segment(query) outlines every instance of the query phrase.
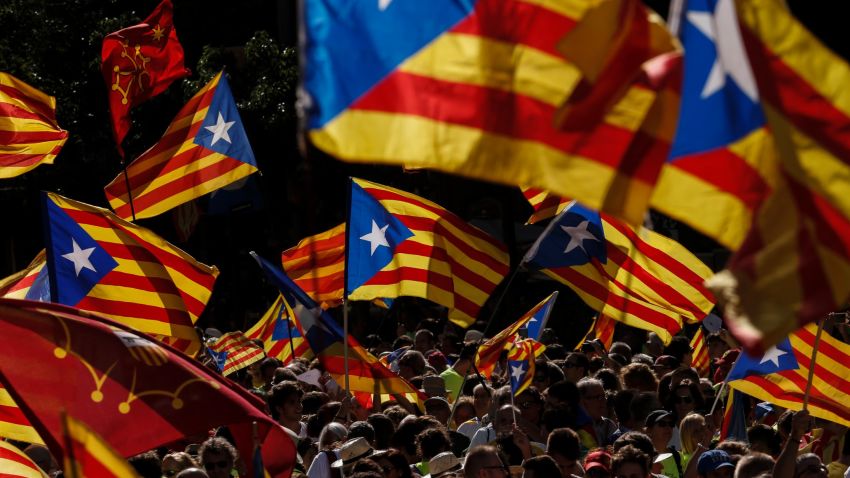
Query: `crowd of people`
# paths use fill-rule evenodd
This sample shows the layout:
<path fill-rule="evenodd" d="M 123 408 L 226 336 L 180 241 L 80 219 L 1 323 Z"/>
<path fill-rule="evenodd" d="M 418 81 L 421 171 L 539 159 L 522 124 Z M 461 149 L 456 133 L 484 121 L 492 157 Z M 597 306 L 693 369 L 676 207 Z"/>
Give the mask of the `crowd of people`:
<path fill-rule="evenodd" d="M 513 398 L 504 354 L 489 379 L 482 377 L 474 357 L 483 333 L 471 329 L 461 338 L 426 320 L 414 331 L 403 333 L 391 344 L 372 340 L 369 351 L 385 357 L 390 367 L 422 391 L 427 400 L 409 400 L 403 396 L 373 396 L 364 407 L 324 373 L 318 384 L 303 381 L 304 373 L 321 367 L 319 361 L 299 358 L 284 366 L 269 356 L 232 377 L 267 401 L 269 414 L 289 432 L 298 450 L 298 464 L 293 475 L 311 478 L 438 478 L 515 476 L 545 478 L 733 478 L 767 477 L 784 478 L 848 477 L 850 448 L 844 439 L 844 427 L 747 397 L 746 437 L 721 437 L 725 390 L 722 384 L 740 349 L 725 329 L 706 337 L 712 366 L 706 378 L 692 368 L 689 339 L 677 335 L 666 347 L 655 333 L 643 334 L 640 343 L 614 342 L 607 351 L 598 340 L 586 342 L 569 352 L 548 332 L 549 347 L 536 362 L 532 385 Z M 244 475 L 245 466 L 222 427 L 207 437 L 187 438 L 187 443 L 142 454 L 129 460 L 142 477 L 221 478 Z M 47 471 L 56 465 L 36 453 Z"/>

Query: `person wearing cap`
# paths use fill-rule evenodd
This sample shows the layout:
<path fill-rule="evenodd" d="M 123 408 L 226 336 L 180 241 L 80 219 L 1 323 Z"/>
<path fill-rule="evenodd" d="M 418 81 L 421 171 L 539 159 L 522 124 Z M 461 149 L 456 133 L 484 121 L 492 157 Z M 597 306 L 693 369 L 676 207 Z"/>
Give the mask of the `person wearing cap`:
<path fill-rule="evenodd" d="M 362 458 L 370 457 L 374 451 L 372 447 L 366 439 L 362 437 L 358 437 L 347 441 L 340 447 L 338 454 L 339 458 L 331 464 L 331 468 L 335 470 L 342 470 L 343 476 L 349 474 L 355 463 Z"/>
<path fill-rule="evenodd" d="M 681 462 L 681 456 L 675 448 L 667 446 L 672 438 L 675 424 L 671 412 L 664 410 L 655 410 L 648 415 L 645 421 L 645 432 L 652 442 L 657 456 L 656 463 L 661 463 L 661 473 L 670 478 L 678 478 L 682 476 L 683 472 Z"/>
<path fill-rule="evenodd" d="M 437 454 L 428 461 L 428 466 L 430 473 L 423 478 L 440 478 L 457 471 L 461 470 L 461 464 L 459 459 L 452 452 L 448 451 Z"/>
<path fill-rule="evenodd" d="M 441 424 L 446 425 L 450 419 L 451 413 L 451 406 L 445 398 L 438 396 L 430 397 L 424 401 L 425 411 L 426 415 L 430 415 L 437 419 Z"/>
<path fill-rule="evenodd" d="M 446 370 L 448 365 L 448 361 L 445 355 L 440 351 L 435 349 L 428 352 L 426 356 L 427 361 L 430 366 L 433 367 L 436 373 L 440 374 Z"/>
<path fill-rule="evenodd" d="M 585 476 L 589 478 L 609 478 L 611 475 L 611 464 L 612 456 L 603 449 L 592 450 L 585 458 L 584 465 Z"/>
<path fill-rule="evenodd" d="M 697 472 L 700 478 L 732 478 L 735 466 L 729 454 L 722 450 L 707 450 L 700 455 L 697 464 Z"/>
<path fill-rule="evenodd" d="M 446 398 L 446 393 L 445 382 L 439 375 L 427 375 L 422 378 L 422 388 L 420 391 L 429 397 L 437 397 Z"/>
<path fill-rule="evenodd" d="M 655 359 L 653 368 L 656 374 L 659 378 L 676 369 L 680 365 L 676 358 L 670 355 L 661 355 Z"/>

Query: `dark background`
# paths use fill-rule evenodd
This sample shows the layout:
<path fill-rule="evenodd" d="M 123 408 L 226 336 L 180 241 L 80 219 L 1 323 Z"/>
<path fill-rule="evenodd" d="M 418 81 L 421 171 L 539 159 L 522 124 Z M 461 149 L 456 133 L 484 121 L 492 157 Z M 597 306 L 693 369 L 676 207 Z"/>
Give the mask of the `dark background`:
<path fill-rule="evenodd" d="M 220 68 L 225 66 L 262 174 L 253 176 L 260 200 L 237 202 L 227 214 L 208 215 L 208 197 L 195 202 L 202 216 L 188 240 L 178 235 L 173 213 L 138 222 L 175 243 L 204 263 L 217 265 L 221 271 L 212 300 L 198 325 L 243 330 L 252 325 L 276 295 L 264 282 L 248 251 L 253 250 L 277 262 L 281 250 L 293 246 L 300 238 L 326 230 L 344 220 L 346 180 L 353 175 L 404 189 L 435 201 L 508 243 L 515 264 L 540 228 L 522 226 L 532 210 L 517 189 L 427 171 L 405 172 L 401 168 L 346 164 L 337 161 L 309 147 L 306 157 L 299 154 L 294 102 L 297 73 L 296 0 L 244 0 L 236 2 L 192 0 L 173 0 L 175 24 L 192 77 L 173 84 L 166 93 L 133 110 L 134 125 L 125 144 L 130 159 L 156 142 L 182 104 Z M 70 1 L 5 0 L 0 7 L 0 71 L 8 72 L 57 98 L 58 123 L 70 132 L 70 139 L 53 165 L 45 165 L 17 178 L 0 181 L 0 278 L 23 268 L 43 246 L 38 198 L 40 190 L 49 190 L 99 206 L 107 207 L 102 189 L 121 169 L 109 129 L 106 88 L 99 71 L 101 41 L 107 33 L 142 21 L 159 1 L 77 0 Z M 513 320 L 555 288 L 562 292 L 550 323 L 568 345 L 584 335 L 593 314 L 569 289 L 546 279 L 519 272 L 496 315 L 495 327 Z M 796 0 L 787 2 L 796 16 L 845 60 L 850 52 L 845 16 L 834 13 L 840 3 Z M 655 230 L 680 241 L 714 269 L 721 268 L 729 253 L 683 224 L 653 213 Z M 366 332 L 366 314 L 378 315 L 384 336 L 395 336 L 394 317 L 401 313 L 419 317 L 439 315 L 439 310 L 423 309 L 419 300 L 401 299 L 388 313 L 357 306 L 351 323 L 357 335 Z M 645 0 L 664 17 L 667 13 L 668 1 Z M 491 300 L 479 317 L 489 318 L 493 304 Z"/>

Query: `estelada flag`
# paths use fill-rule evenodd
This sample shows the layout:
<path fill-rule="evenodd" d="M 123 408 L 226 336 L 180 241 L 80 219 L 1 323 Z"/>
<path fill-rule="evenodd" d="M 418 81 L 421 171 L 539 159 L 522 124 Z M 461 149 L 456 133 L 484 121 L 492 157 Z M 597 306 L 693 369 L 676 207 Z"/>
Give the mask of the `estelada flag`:
<path fill-rule="evenodd" d="M 506 245 L 435 203 L 403 191 L 352 177 L 350 184 L 350 206 L 346 230 L 345 288 L 348 300 L 369 300 L 407 296 L 424 298 L 448 308 L 448 319 L 465 328 L 475 321 L 481 308 L 509 270 L 509 258 Z"/>
<path fill-rule="evenodd" d="M 101 69 L 108 91 L 113 133 L 119 150 L 123 156 L 121 145 L 131 125 L 129 114 L 130 109 L 165 91 L 172 82 L 189 75 L 190 71 L 184 67 L 184 54 L 173 24 L 173 8 L 171 0 L 163 0 L 142 23 L 108 34 L 103 41 L 101 57 Z"/>
<path fill-rule="evenodd" d="M 64 441 L 66 453 L 64 463 L 64 469 L 70 478 L 138 478 L 139 476 L 135 469 L 102 438 L 81 421 L 65 414 L 63 420 Z"/>
<path fill-rule="evenodd" d="M 277 358 L 282 364 L 287 365 L 295 358 L 313 359 L 314 355 L 308 343 L 301 333 L 296 316 L 280 294 L 272 305 L 257 323 L 244 333 L 250 339 L 260 339 L 263 343 L 263 347 L 267 356 Z"/>
<path fill-rule="evenodd" d="M 254 446 L 251 422 L 257 422 L 257 437 L 263 444 L 263 464 L 273 477 L 288 477 L 295 463 L 295 446 L 285 431 L 264 412 L 262 402 L 204 366 L 143 334 L 112 320 L 60 305 L 0 298 L 0 361 L 3 365 L 0 381 L 41 436 L 58 461 L 65 457 L 61 410 L 83 421 L 123 456 L 131 456 L 191 435 L 206 434 L 210 428 L 227 425 L 235 438 L 237 447 L 243 456 L 251 456 Z M 33 364 L 39 364 L 39 373 L 33 373 Z"/>
<path fill-rule="evenodd" d="M 10 178 L 24 173 L 42 164 L 51 164 L 67 140 L 68 132 L 59 127 L 56 118 L 56 100 L 11 75 L 0 72 L 0 178 Z"/>
<path fill-rule="evenodd" d="M 283 267 L 288 276 L 312 298 L 317 302 L 327 307 L 332 307 L 342 303 L 344 284 L 345 252 L 345 222 L 329 230 L 303 239 L 295 246 L 282 252 L 281 257 Z"/>
<path fill-rule="evenodd" d="M 214 342 L 208 345 L 208 348 L 216 362 L 217 367 L 225 376 L 231 374 L 265 358 L 264 350 L 255 344 L 240 331 L 235 331 L 226 333 L 220 337 Z"/>

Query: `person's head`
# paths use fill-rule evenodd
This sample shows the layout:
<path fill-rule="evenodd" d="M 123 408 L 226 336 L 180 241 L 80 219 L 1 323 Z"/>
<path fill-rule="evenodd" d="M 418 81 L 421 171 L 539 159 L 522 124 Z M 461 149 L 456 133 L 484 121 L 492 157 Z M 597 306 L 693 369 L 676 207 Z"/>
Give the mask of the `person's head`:
<path fill-rule="evenodd" d="M 301 402 L 303 392 L 297 382 L 287 381 L 283 381 L 273 386 L 268 397 L 268 404 L 272 417 L 282 423 L 293 423 L 301 420 L 303 410 Z"/>
<path fill-rule="evenodd" d="M 702 396 L 697 387 L 693 382 L 688 381 L 684 381 L 671 389 L 671 393 L 668 397 L 667 404 L 667 408 L 675 413 L 678 418 L 681 418 L 696 410 L 700 410 L 703 405 Z"/>
<path fill-rule="evenodd" d="M 564 362 L 563 369 L 566 380 L 573 383 L 577 383 L 582 378 L 588 375 L 589 361 L 586 355 L 580 352 L 573 352 L 568 354 Z"/>
<path fill-rule="evenodd" d="M 828 478 L 828 473 L 827 468 L 824 464 L 819 456 L 813 453 L 805 453 L 797 457 L 795 469 L 794 478 Z"/>
<path fill-rule="evenodd" d="M 565 379 L 565 374 L 559 367 L 544 357 L 539 357 L 535 363 L 535 372 L 532 384 L 534 386 L 539 390 L 545 390 L 551 384 Z"/>
<path fill-rule="evenodd" d="M 408 350 L 398 359 L 399 375 L 408 380 L 412 379 L 414 377 L 421 376 L 425 370 L 426 362 L 424 355 L 420 352 L 416 350 Z"/>
<path fill-rule="evenodd" d="M 499 408 L 494 421 L 493 424 L 496 435 L 500 437 L 508 435 L 512 432 L 512 428 L 514 423 L 514 413 L 518 416 L 522 413 L 518 408 L 509 404 L 506 404 Z"/>
<path fill-rule="evenodd" d="M 542 415 L 544 402 L 541 393 L 534 387 L 528 387 L 515 398 L 515 404 L 521 411 L 521 417 L 525 420 L 535 425 L 539 425 Z"/>
<path fill-rule="evenodd" d="M 430 478 L 441 478 L 451 476 L 456 472 L 461 471 L 461 461 L 450 451 L 438 453 L 428 461 L 428 466 L 430 473 Z"/>
<path fill-rule="evenodd" d="M 551 456 L 558 466 L 561 477 L 566 478 L 573 474 L 580 473 L 581 466 L 578 462 L 581 455 L 580 439 L 577 433 L 571 429 L 567 428 L 556 428 L 549 435 L 547 443 L 547 455 Z"/>
<path fill-rule="evenodd" d="M 627 446 L 631 446 L 639 450 L 647 456 L 651 463 L 656 456 L 655 449 L 651 440 L 646 434 L 636 431 L 629 431 L 617 438 L 612 445 L 613 450 L 615 453 L 622 448 Z"/>
<path fill-rule="evenodd" d="M 234 447 L 226 440 L 220 437 L 213 437 L 205 441 L 201 446 L 199 450 L 200 462 L 210 478 L 229 478 L 238 456 Z"/>
<path fill-rule="evenodd" d="M 678 360 L 674 357 L 670 355 L 663 355 L 656 357 L 654 362 L 653 369 L 657 377 L 663 377 L 677 368 L 679 364 Z"/>
<path fill-rule="evenodd" d="M 129 458 L 128 462 L 136 471 L 140 478 L 160 478 L 161 474 L 161 460 L 155 451 L 149 451 Z"/>
<path fill-rule="evenodd" d="M 506 478 L 511 475 L 507 466 L 502 460 L 496 448 L 495 447 L 484 445 L 486 446 L 478 446 L 470 450 L 467 456 L 463 469 L 465 478 Z"/>
<path fill-rule="evenodd" d="M 451 451 L 451 441 L 445 429 L 441 427 L 439 428 L 429 428 L 425 430 L 416 437 L 417 449 L 421 461 L 427 461 L 442 452 Z"/>
<path fill-rule="evenodd" d="M 749 453 L 749 447 L 747 443 L 735 440 L 724 440 L 717 444 L 716 449 L 725 451 L 732 459 L 733 463 L 737 463 L 738 458 Z"/>
<path fill-rule="evenodd" d="M 437 350 L 431 350 L 427 353 L 426 357 L 428 364 L 435 369 L 437 373 L 441 373 L 447 369 L 448 362 L 446 357 L 441 351 Z"/>
<path fill-rule="evenodd" d="M 367 422 L 372 426 L 375 436 L 374 445 L 376 449 L 383 450 L 389 448 L 389 443 L 390 437 L 395 433 L 395 426 L 392 420 L 384 414 L 376 413 L 377 414 L 372 414 L 367 418 Z"/>
<path fill-rule="evenodd" d="M 487 414 L 490 409 L 493 391 L 489 386 L 483 383 L 478 383 L 473 390 L 473 403 L 476 412 L 476 416 L 480 418 Z"/>
<path fill-rule="evenodd" d="M 404 454 L 394 449 L 387 449 L 373 454 L 372 459 L 382 467 L 385 478 L 412 478 L 410 464 Z"/>
<path fill-rule="evenodd" d="M 775 464 L 775 460 L 771 456 L 764 453 L 756 452 L 753 452 L 740 458 L 736 466 L 734 473 L 734 478 L 753 478 L 765 473 L 771 473 Z"/>
<path fill-rule="evenodd" d="M 451 407 L 446 399 L 441 397 L 433 397 L 426 400 L 424 404 L 426 414 L 434 417 L 438 421 L 443 424 L 447 424 L 451 415 Z"/>
<path fill-rule="evenodd" d="M 706 422 L 703 416 L 696 414 L 689 414 L 682 419 L 680 425 L 680 435 L 682 447 L 682 451 L 689 454 L 694 452 L 697 448 L 697 444 L 702 444 L 707 447 L 711 440 L 713 434 Z"/>
<path fill-rule="evenodd" d="M 627 343 L 618 341 L 619 342 L 613 342 L 609 350 L 609 354 L 610 353 L 618 354 L 624 357 L 627 361 L 631 361 L 632 355 L 632 351 L 631 347 Z"/>
<path fill-rule="evenodd" d="M 181 471 L 174 477 L 177 478 L 209 478 L 209 476 L 203 469 L 195 467 L 191 467 Z"/>
<path fill-rule="evenodd" d="M 348 432 L 345 426 L 336 422 L 330 422 L 322 430 L 319 436 L 318 447 L 320 451 L 329 451 L 336 448 L 347 440 Z"/>
<path fill-rule="evenodd" d="M 592 419 L 597 420 L 601 419 L 607 413 L 607 404 L 605 391 L 601 381 L 593 378 L 582 378 L 577 384 L 581 399 L 581 404 L 584 409 Z"/>
<path fill-rule="evenodd" d="M 370 445 L 374 448 L 375 444 L 375 430 L 369 422 L 365 421 L 356 421 L 349 426 L 348 437 L 349 440 L 359 437 L 365 438 Z"/>
<path fill-rule="evenodd" d="M 635 447 L 630 445 L 626 445 L 618 450 L 613 457 L 612 462 L 612 475 L 616 478 L 648 478 L 650 475 L 650 468 L 649 457 L 644 453 Z"/>
<path fill-rule="evenodd" d="M 447 394 L 446 390 L 445 381 L 443 378 L 438 375 L 428 375 L 423 377 L 422 382 L 422 391 L 429 397 L 441 397 L 445 398 Z"/>
<path fill-rule="evenodd" d="M 522 478 L 554 478 L 560 475 L 560 471 L 556 462 L 551 457 L 544 455 L 542 455 L 524 460 L 522 464 L 523 472 Z"/>
<path fill-rule="evenodd" d="M 672 338 L 669 344 L 665 347 L 664 352 L 665 355 L 670 355 L 676 358 L 676 359 L 679 364 L 686 365 L 690 364 L 692 360 L 692 350 L 690 346 L 690 341 L 686 336 L 678 335 Z"/>
<path fill-rule="evenodd" d="M 459 397 L 454 406 L 455 410 L 453 418 L 455 429 L 463 423 L 476 417 L 476 407 L 475 409 L 473 398 L 466 396 Z"/>
<path fill-rule="evenodd" d="M 434 335 L 430 330 L 424 329 L 420 329 L 415 333 L 414 340 L 413 349 L 423 354 L 430 350 L 434 349 L 435 344 L 435 340 Z"/>
<path fill-rule="evenodd" d="M 652 411 L 663 408 L 655 392 L 640 392 L 634 396 L 634 397 L 629 405 L 630 414 L 636 427 L 645 426 L 645 420 Z"/>
<path fill-rule="evenodd" d="M 319 391 L 312 391 L 304 394 L 301 399 L 302 409 L 302 414 L 307 415 L 316 414 L 321 406 L 329 402 L 330 398 L 327 393 Z"/>
<path fill-rule="evenodd" d="M 618 391 L 622 389 L 622 385 L 618 374 L 613 370 L 609 368 L 602 368 L 595 373 L 594 377 L 601 381 L 605 390 L 608 391 Z"/>
<path fill-rule="evenodd" d="M 665 410 L 655 410 L 648 415 L 645 421 L 645 431 L 655 445 L 656 452 L 660 453 L 664 451 L 664 448 L 658 448 L 665 446 L 671 440 L 675 423 L 672 414 Z"/>
<path fill-rule="evenodd" d="M 747 429 L 747 440 L 752 451 L 764 453 L 775 457 L 779 454 L 781 446 L 781 439 L 776 430 L 769 426 L 764 424 L 757 424 Z"/>
<path fill-rule="evenodd" d="M 610 478 L 611 474 L 612 457 L 608 452 L 603 449 L 596 449 L 587 454 L 584 461 L 584 466 L 585 476 L 588 478 Z"/>
<path fill-rule="evenodd" d="M 652 370 L 648 365 L 641 363 L 631 363 L 620 369 L 620 375 L 624 388 L 629 389 L 634 389 L 646 392 L 655 392 L 658 386 L 658 382 Z"/>
<path fill-rule="evenodd" d="M 722 337 L 719 332 L 715 332 L 708 335 L 706 342 L 710 359 L 713 360 L 721 358 L 725 352 L 731 348 L 726 341 Z"/>
<path fill-rule="evenodd" d="M 664 346 L 662 339 L 654 332 L 649 332 L 647 335 L 647 339 L 644 345 L 644 349 L 647 354 L 654 358 L 662 355 Z"/>
<path fill-rule="evenodd" d="M 708 450 L 700 455 L 697 464 L 697 471 L 700 478 L 732 478 L 735 466 L 729 454 L 722 450 Z"/>
<path fill-rule="evenodd" d="M 371 444 L 363 437 L 357 437 L 348 439 L 339 449 L 338 454 L 339 458 L 331 464 L 331 468 L 340 469 L 344 476 L 351 474 L 354 466 L 360 459 L 371 457 L 374 451 Z"/>
<path fill-rule="evenodd" d="M 176 476 L 179 472 L 189 468 L 197 468 L 198 464 L 188 453 L 182 452 L 175 452 L 167 454 L 163 457 L 161 465 L 161 473 L 162 477 L 169 478 Z"/>

